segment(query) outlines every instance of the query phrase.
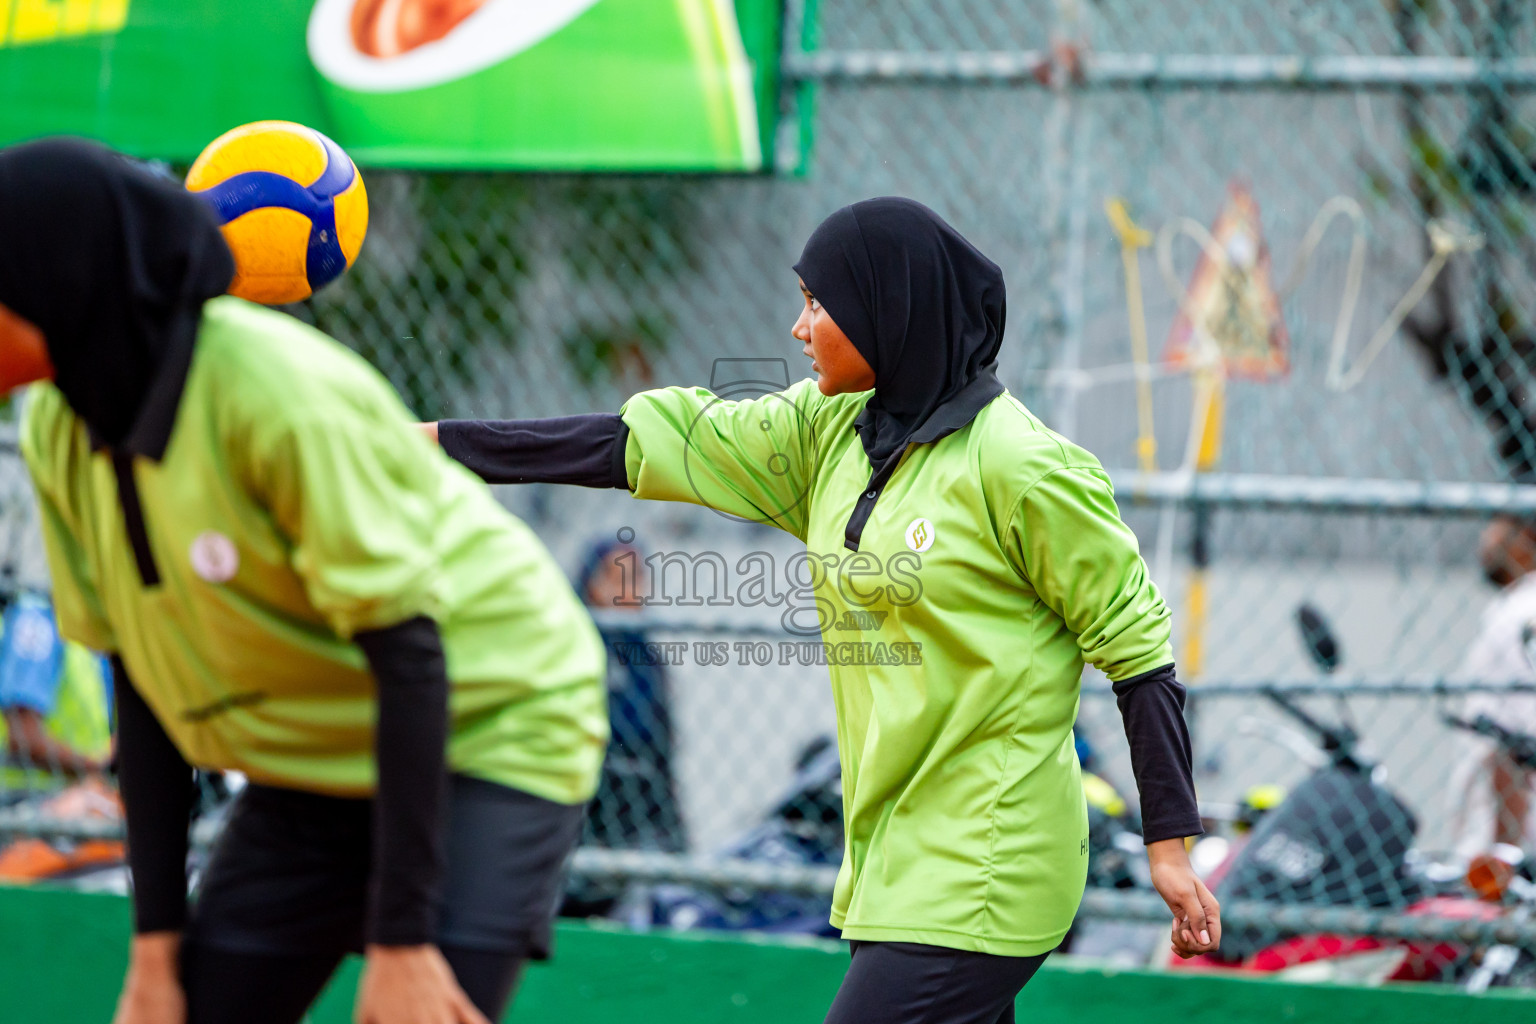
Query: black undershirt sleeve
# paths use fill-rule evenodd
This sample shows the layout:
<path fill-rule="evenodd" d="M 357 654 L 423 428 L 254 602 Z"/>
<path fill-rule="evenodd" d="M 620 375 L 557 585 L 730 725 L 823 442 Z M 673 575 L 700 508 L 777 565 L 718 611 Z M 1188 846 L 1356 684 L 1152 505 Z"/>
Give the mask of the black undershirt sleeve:
<path fill-rule="evenodd" d="M 434 942 L 445 861 L 443 820 L 446 802 L 449 685 L 439 629 L 430 618 L 418 617 L 392 627 L 357 634 L 353 639 L 363 650 L 376 681 L 378 706 L 375 745 L 377 784 L 374 805 L 372 865 L 366 938 L 371 945 L 419 945 Z"/>
<path fill-rule="evenodd" d="M 1132 768 L 1140 795 L 1143 821 L 1143 838 L 1146 843 L 1198 835 L 1203 832 L 1192 777 L 1192 751 L 1188 728 L 1183 715 L 1186 691 L 1177 678 L 1172 664 L 1113 683 L 1130 748 Z"/>
<path fill-rule="evenodd" d="M 443 451 L 491 484 L 558 483 L 591 487 L 628 489 L 624 452 L 630 430 L 618 414 L 602 413 L 542 419 L 510 420 L 445 420 L 438 423 L 438 439 Z"/>
<path fill-rule="evenodd" d="M 119 785 L 125 811 L 127 838 L 127 856 L 132 879 L 136 933 L 179 931 L 186 924 L 188 832 L 195 791 L 192 771 L 132 683 L 119 657 L 112 657 L 118 736 L 116 758 Z"/>

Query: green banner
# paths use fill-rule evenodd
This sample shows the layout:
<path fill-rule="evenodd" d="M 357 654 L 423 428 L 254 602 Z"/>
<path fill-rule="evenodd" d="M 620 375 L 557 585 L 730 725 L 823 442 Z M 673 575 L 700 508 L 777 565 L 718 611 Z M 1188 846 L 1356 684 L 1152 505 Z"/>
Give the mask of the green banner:
<path fill-rule="evenodd" d="M 283 119 L 308 124 L 332 136 L 360 164 L 407 167 L 662 171 L 755 171 L 762 168 L 772 130 L 781 0 L 0 0 L 0 144 L 57 132 L 90 135 L 136 155 L 186 162 L 226 129 L 257 119 Z"/>

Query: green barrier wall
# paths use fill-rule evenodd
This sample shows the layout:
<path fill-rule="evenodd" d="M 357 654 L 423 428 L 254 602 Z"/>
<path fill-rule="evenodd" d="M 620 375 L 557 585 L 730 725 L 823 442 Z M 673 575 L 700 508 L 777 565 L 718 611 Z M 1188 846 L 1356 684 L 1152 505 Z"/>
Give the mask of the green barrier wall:
<path fill-rule="evenodd" d="M 515 1006 L 515 1020 L 573 1024 L 815 1024 L 820 1021 L 846 966 L 846 954 L 837 944 L 647 935 L 570 925 L 560 928 L 556 962 L 531 968 Z M 1335 1024 L 1529 1024 L 1536 1019 L 1536 995 L 1502 993 L 1477 998 L 1426 987 L 1370 989 L 1294 985 L 1245 979 L 1114 971 L 1049 962 L 1020 1000 L 1020 1019 L 1035 1024 L 1235 1024 L 1299 1024 L 1314 1021 Z M 42 890 L 0 889 L 0 1020 L 8 1024 L 108 1024 L 124 965 L 129 919 L 127 901 L 117 897 Z M 312 1016 L 313 1024 L 348 1024 L 355 963 L 331 987 Z"/>

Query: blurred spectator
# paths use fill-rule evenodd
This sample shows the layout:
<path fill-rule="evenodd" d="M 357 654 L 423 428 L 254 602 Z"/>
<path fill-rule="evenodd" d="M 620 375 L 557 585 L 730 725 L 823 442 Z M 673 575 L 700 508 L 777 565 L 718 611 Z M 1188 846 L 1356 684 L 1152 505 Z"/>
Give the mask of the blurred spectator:
<path fill-rule="evenodd" d="M 1501 589 L 1482 614 L 1480 630 L 1466 654 L 1461 675 L 1467 678 L 1495 682 L 1536 680 L 1536 522 L 1504 516 L 1495 518 L 1482 533 L 1478 556 L 1487 580 Z M 1471 750 L 1452 777 L 1459 800 L 1455 832 L 1458 852 L 1469 856 L 1486 851 L 1492 843 L 1501 842 L 1536 848 L 1536 814 L 1532 814 L 1532 773 L 1519 767 L 1492 741 L 1470 736 Z M 1536 734 L 1536 694 L 1488 694 L 1472 694 L 1462 709 L 1465 718 L 1485 715 L 1509 731 Z"/>
<path fill-rule="evenodd" d="M 590 804 L 582 844 L 609 848 L 683 852 L 688 846 L 677 800 L 672 765 L 673 745 L 666 666 L 647 649 L 648 633 L 624 620 L 640 610 L 642 596 L 648 593 L 647 568 L 636 546 L 609 540 L 592 546 L 576 577 L 576 590 L 592 611 L 608 650 L 609 711 L 612 736 L 596 793 Z M 605 886 L 575 886 L 562 912 L 582 916 L 607 913 L 620 893 Z"/>
<path fill-rule="evenodd" d="M 60 782 L 103 770 L 110 755 L 111 674 L 105 659 L 81 646 L 60 639 L 49 599 L 41 594 L 23 593 L 5 610 L 0 645 L 0 738 L 10 767 L 0 779 L 0 787 L 12 790 L 34 789 L 47 775 Z"/>

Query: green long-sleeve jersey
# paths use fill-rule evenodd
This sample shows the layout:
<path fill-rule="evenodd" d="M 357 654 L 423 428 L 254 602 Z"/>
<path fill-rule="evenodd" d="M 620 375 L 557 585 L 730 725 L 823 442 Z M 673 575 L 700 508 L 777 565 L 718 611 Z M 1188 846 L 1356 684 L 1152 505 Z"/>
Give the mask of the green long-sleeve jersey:
<path fill-rule="evenodd" d="M 916 942 L 1003 955 L 1035 955 L 1059 945 L 1081 900 L 1088 862 L 1086 805 L 1072 736 L 1085 660 L 1118 681 L 1171 663 L 1169 612 L 1116 508 L 1109 480 L 1094 456 L 1046 428 L 1006 392 L 985 407 L 969 425 L 933 443 L 910 446 L 877 500 L 855 552 L 845 546 L 845 526 L 870 477 L 870 465 L 852 423 L 869 395 L 822 396 L 811 380 L 774 395 L 727 402 L 702 389 L 672 388 L 638 394 L 625 405 L 627 478 L 636 497 L 694 502 L 777 526 L 805 540 L 833 689 L 844 784 L 845 852 L 831 919 L 849 939 Z"/>
<path fill-rule="evenodd" d="M 86 427 L 54 385 L 34 385 L 24 417 L 21 446 L 36 488 L 61 635 L 121 656 L 136 686 L 177 748 L 194 766 L 241 771 L 260 783 L 345 796 L 368 796 L 374 789 L 375 682 L 352 636 L 427 615 L 441 630 L 450 683 L 448 762 L 454 770 L 568 804 L 583 803 L 594 791 L 608 735 L 602 639 L 552 557 L 529 529 L 499 506 L 479 481 L 430 446 L 383 377 L 353 352 L 293 318 L 225 296 L 207 303 L 167 445 L 159 457 L 134 456 L 126 472 L 142 522 L 142 558 L 136 550 L 111 452 L 92 446 Z"/>

